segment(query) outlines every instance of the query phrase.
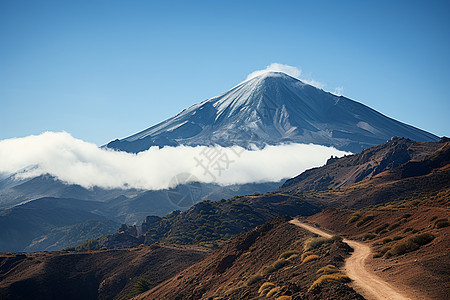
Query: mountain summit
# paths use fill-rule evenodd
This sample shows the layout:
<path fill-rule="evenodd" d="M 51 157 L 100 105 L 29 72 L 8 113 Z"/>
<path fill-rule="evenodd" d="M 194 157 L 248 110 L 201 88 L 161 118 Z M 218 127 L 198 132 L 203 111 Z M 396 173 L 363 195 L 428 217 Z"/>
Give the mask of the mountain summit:
<path fill-rule="evenodd" d="M 365 148 L 382 143 L 394 136 L 403 137 L 418 141 L 437 140 L 438 136 L 392 119 L 362 104 L 342 96 L 338 96 L 314 87 L 283 73 L 277 72 L 269 72 L 241 83 L 225 93 L 192 106 L 173 117 L 129 137 L 108 143 L 106 147 L 131 152 L 138 152 L 146 150 L 152 146 L 201 145 L 210 145 L 217 144 L 223 146 L 237 145 L 248 148 L 252 145 L 263 146 L 267 144 L 294 143 L 310 143 L 331 146 L 344 151 L 358 152 Z"/>

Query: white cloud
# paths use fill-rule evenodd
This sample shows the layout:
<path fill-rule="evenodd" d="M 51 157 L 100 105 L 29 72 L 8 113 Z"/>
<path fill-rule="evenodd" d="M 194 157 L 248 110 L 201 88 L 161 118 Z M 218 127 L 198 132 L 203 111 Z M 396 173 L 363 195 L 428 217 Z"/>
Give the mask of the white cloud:
<path fill-rule="evenodd" d="M 301 79 L 303 82 L 313 86 L 320 89 L 325 89 L 323 88 L 327 85 L 325 84 L 320 82 L 312 79 L 308 80 L 309 79 Z"/>
<path fill-rule="evenodd" d="M 341 96 L 344 90 L 344 89 L 341 85 L 340 87 L 336 87 L 333 93 L 334 94 L 338 96 Z"/>
<path fill-rule="evenodd" d="M 327 85 L 316 80 L 309 78 L 309 79 L 301 77 L 302 71 L 302 70 L 296 67 L 284 64 L 274 63 L 272 63 L 264 69 L 262 70 L 258 70 L 251 73 L 247 76 L 246 80 L 249 80 L 253 78 L 269 72 L 281 72 L 303 81 L 303 82 L 318 88 L 322 89 Z"/>
<path fill-rule="evenodd" d="M 261 75 L 268 72 L 281 72 L 290 75 L 290 76 L 295 78 L 300 79 L 301 71 L 301 70 L 296 67 L 283 64 L 276 63 L 272 63 L 263 70 L 258 70 L 253 72 L 247 76 L 246 80 L 248 80 Z"/>
<path fill-rule="evenodd" d="M 63 132 L 47 132 L 40 135 L 21 138 L 9 139 L 0 141 L 0 173 L 12 174 L 21 170 L 19 177 L 26 178 L 37 176 L 43 174 L 50 174 L 67 183 L 78 184 L 84 187 L 123 188 L 128 187 L 146 189 L 162 189 L 167 188 L 172 178 L 176 175 L 182 173 L 190 173 L 203 182 L 216 182 L 223 185 L 239 183 L 270 181 L 277 181 L 287 177 L 292 177 L 311 167 L 322 165 L 332 155 L 341 156 L 347 153 L 331 148 L 317 145 L 291 144 L 275 146 L 267 146 L 261 150 L 248 150 L 238 147 L 229 148 L 200 146 L 194 147 L 183 146 L 158 148 L 153 147 L 146 151 L 134 154 L 98 148 L 95 144 L 90 143 L 74 138 L 70 134 Z M 207 159 L 201 155 L 207 151 L 211 151 L 215 153 L 226 154 L 229 160 L 227 165 L 223 155 L 220 174 L 216 164 L 207 170 L 201 167 L 196 160 L 202 160 L 205 165 Z"/>

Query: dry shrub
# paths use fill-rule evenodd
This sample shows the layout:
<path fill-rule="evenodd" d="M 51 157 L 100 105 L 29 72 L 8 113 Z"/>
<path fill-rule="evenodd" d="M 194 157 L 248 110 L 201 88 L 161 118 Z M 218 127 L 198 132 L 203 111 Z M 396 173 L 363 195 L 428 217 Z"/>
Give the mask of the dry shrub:
<path fill-rule="evenodd" d="M 339 270 L 336 266 L 332 265 L 328 265 L 326 266 L 321 268 L 315 273 L 319 274 L 323 274 L 323 275 L 327 274 L 331 274 L 338 273 L 339 271 Z"/>
<path fill-rule="evenodd" d="M 310 250 L 319 248 L 322 245 L 326 243 L 331 243 L 335 241 L 342 240 L 342 238 L 338 236 L 334 236 L 330 238 L 322 237 L 317 237 L 308 239 L 305 243 L 304 248 L 305 251 L 309 251 Z"/>
<path fill-rule="evenodd" d="M 259 289 L 258 292 L 260 295 L 261 296 L 265 296 L 271 289 L 275 287 L 276 286 L 272 283 L 270 282 L 266 282 L 262 284 Z"/>
<path fill-rule="evenodd" d="M 266 297 L 272 297 L 276 295 L 276 294 L 280 292 L 281 288 L 281 287 L 278 286 L 273 288 L 266 294 Z"/>
<path fill-rule="evenodd" d="M 346 223 L 347 223 L 347 224 L 356 222 L 358 219 L 359 221 L 360 215 L 353 215 L 351 216 L 350 216 Z"/>
<path fill-rule="evenodd" d="M 294 259 L 300 255 L 295 254 L 291 256 L 286 260 L 290 261 Z"/>
<path fill-rule="evenodd" d="M 287 259 L 293 255 L 298 255 L 300 252 L 296 250 L 291 250 L 287 251 L 283 253 L 279 256 L 279 259 Z"/>
<path fill-rule="evenodd" d="M 333 281 L 345 283 L 351 281 L 349 277 L 347 275 L 340 273 L 336 273 L 332 274 L 328 274 L 320 276 L 317 280 L 316 279 L 308 290 L 309 291 L 313 289 L 317 286 L 320 286 L 326 282 Z"/>
<path fill-rule="evenodd" d="M 253 275 L 247 280 L 246 285 L 249 286 L 255 283 L 263 278 L 264 277 L 260 274 L 256 274 L 254 275 Z"/>
<path fill-rule="evenodd" d="M 261 269 L 261 274 L 266 275 L 280 269 L 289 264 L 289 261 L 285 259 L 279 259 L 276 261 L 271 265 L 263 267 L 262 271 Z"/>
<path fill-rule="evenodd" d="M 270 265 L 268 266 L 263 267 L 263 270 L 262 268 L 261 273 L 262 275 L 266 275 L 275 271 L 276 269 L 275 270 L 274 266 Z"/>
<path fill-rule="evenodd" d="M 367 223 L 375 218 L 375 216 L 371 214 L 367 214 L 369 215 L 365 215 L 356 225 L 358 227 L 359 227 Z"/>
<path fill-rule="evenodd" d="M 275 300 L 292 300 L 292 296 L 282 295 L 284 296 L 277 297 Z"/>
<path fill-rule="evenodd" d="M 302 261 L 308 256 L 314 254 L 312 251 L 308 251 L 306 252 L 301 255 L 301 261 Z"/>
<path fill-rule="evenodd" d="M 320 257 L 317 255 L 313 254 L 311 255 L 310 255 L 306 257 L 305 258 L 302 262 L 302 264 L 304 264 L 310 261 L 318 259 Z"/>
<path fill-rule="evenodd" d="M 384 256 L 386 252 L 390 250 L 390 248 L 389 247 L 385 247 L 383 248 L 378 252 L 373 255 L 374 258 L 378 258 Z"/>
<path fill-rule="evenodd" d="M 422 246 L 429 243 L 435 238 L 432 234 L 428 233 L 424 233 L 409 238 L 400 242 L 394 246 L 388 251 L 384 254 L 384 258 L 389 258 L 393 256 L 397 256 L 410 252 L 414 251 L 418 249 Z"/>
<path fill-rule="evenodd" d="M 279 259 L 272 264 L 273 266 L 276 270 L 280 269 L 289 264 L 289 262 L 285 259 Z"/>

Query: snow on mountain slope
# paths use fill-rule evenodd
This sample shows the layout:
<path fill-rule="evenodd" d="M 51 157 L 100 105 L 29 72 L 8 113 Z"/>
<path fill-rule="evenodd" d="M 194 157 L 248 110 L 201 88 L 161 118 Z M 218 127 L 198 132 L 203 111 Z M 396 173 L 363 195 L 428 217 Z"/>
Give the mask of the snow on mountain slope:
<path fill-rule="evenodd" d="M 356 152 L 368 147 L 382 143 L 394 136 L 404 137 L 419 141 L 439 139 L 435 135 L 389 118 L 374 110 L 358 102 L 323 91 L 280 72 L 268 72 L 240 84 L 223 94 L 192 106 L 169 119 L 127 138 L 110 142 L 107 147 L 130 152 L 138 152 L 146 150 L 151 146 L 202 145 L 210 145 L 217 144 L 223 146 L 237 145 L 248 148 L 254 145 L 261 147 L 267 144 L 277 144 L 289 142 L 298 143 L 311 143 L 334 147 L 340 150 Z"/>

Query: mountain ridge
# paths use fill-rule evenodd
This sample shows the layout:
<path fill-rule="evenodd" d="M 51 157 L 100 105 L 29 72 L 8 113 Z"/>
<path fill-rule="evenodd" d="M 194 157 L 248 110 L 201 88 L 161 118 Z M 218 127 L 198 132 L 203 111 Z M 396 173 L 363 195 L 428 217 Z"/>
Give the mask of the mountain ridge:
<path fill-rule="evenodd" d="M 178 114 L 166 120 L 121 140 L 117 139 L 107 144 L 106 147 L 129 152 L 141 152 L 153 146 L 202 145 L 241 146 L 249 149 L 253 144 L 261 148 L 268 144 L 293 143 L 311 143 L 334 147 L 340 150 L 358 152 L 367 147 L 380 144 L 394 136 L 400 136 L 419 141 L 439 139 L 435 135 L 392 119 L 359 102 L 321 90 L 281 72 L 269 72 L 243 82 L 224 93 L 191 106 Z"/>

